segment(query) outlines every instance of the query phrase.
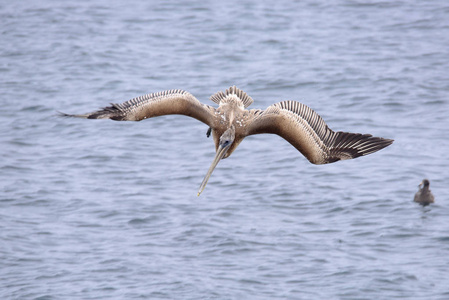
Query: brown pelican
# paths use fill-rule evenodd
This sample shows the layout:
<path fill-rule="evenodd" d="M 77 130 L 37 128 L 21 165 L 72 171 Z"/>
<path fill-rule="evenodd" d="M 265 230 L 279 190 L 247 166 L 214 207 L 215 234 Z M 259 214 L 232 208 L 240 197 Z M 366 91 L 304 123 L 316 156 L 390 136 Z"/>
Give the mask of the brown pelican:
<path fill-rule="evenodd" d="M 434 197 L 430 189 L 429 190 L 430 183 L 428 179 L 424 179 L 419 185 L 419 191 L 415 194 L 414 201 L 424 206 L 431 204 L 429 203 L 434 203 Z"/>
<path fill-rule="evenodd" d="M 229 157 L 246 136 L 265 133 L 276 134 L 285 139 L 298 150 L 313 164 L 324 164 L 354 158 L 373 153 L 391 144 L 394 140 L 375 137 L 369 134 L 338 132 L 332 131 L 318 114 L 304 104 L 294 101 L 284 101 L 271 105 L 266 110 L 255 109 L 247 110 L 246 108 L 253 103 L 253 99 L 241 90 L 233 86 L 224 92 L 220 91 L 210 97 L 211 101 L 218 104 L 218 109 L 201 103 L 191 94 L 182 90 L 172 90 L 149 94 L 134 98 L 121 104 L 113 103 L 109 106 L 94 112 L 83 114 L 68 114 L 60 113 L 64 116 L 92 119 L 110 119 L 118 121 L 140 121 L 144 119 L 165 115 L 177 114 L 192 117 L 204 123 L 209 126 L 208 135 L 212 132 L 216 150 L 216 155 L 199 189 L 198 196 L 204 189 L 214 169 L 220 160 Z"/>

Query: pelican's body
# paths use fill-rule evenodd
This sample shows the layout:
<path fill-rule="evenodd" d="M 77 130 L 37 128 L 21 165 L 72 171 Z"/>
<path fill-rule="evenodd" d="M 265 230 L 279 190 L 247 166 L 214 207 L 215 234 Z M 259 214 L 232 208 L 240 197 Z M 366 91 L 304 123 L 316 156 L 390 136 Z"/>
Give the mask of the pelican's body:
<path fill-rule="evenodd" d="M 215 167 L 221 159 L 229 157 L 245 137 L 250 135 L 266 133 L 276 134 L 284 138 L 303 154 L 313 164 L 324 164 L 354 158 L 375 152 L 391 144 L 394 140 L 374 137 L 368 134 L 360 134 L 332 131 L 320 116 L 307 106 L 295 101 L 284 101 L 271 105 L 265 110 L 253 109 L 249 110 L 245 109 L 254 101 L 244 92 L 234 86 L 223 92 L 219 92 L 211 96 L 211 100 L 218 104 L 218 108 L 200 103 L 194 96 L 187 92 L 180 90 L 174 90 L 150 94 L 135 98 L 120 104 L 114 104 L 101 110 L 90 113 L 78 115 L 62 114 L 66 116 L 94 119 L 109 119 L 123 121 L 139 121 L 144 119 L 163 115 L 178 114 L 193 117 L 209 126 L 208 136 L 212 132 L 216 150 L 216 156 L 200 188 L 198 195 L 203 191 L 210 176 Z"/>
<path fill-rule="evenodd" d="M 434 203 L 434 196 L 431 191 L 430 188 L 430 184 L 429 180 L 425 179 L 419 184 L 419 191 L 415 194 L 414 201 L 424 206 L 431 204 L 429 203 Z"/>

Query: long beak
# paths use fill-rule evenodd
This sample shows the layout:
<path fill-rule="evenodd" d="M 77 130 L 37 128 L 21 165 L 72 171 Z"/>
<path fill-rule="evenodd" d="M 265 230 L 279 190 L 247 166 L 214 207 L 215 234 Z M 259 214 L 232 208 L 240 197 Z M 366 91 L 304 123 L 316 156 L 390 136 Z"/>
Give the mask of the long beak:
<path fill-rule="evenodd" d="M 202 193 L 205 188 L 208 181 L 213 171 L 217 165 L 218 163 L 223 157 L 226 153 L 229 148 L 229 146 L 225 147 L 222 147 L 221 144 L 217 150 L 215 157 L 207 173 L 202 182 L 198 192 L 198 197 Z"/>

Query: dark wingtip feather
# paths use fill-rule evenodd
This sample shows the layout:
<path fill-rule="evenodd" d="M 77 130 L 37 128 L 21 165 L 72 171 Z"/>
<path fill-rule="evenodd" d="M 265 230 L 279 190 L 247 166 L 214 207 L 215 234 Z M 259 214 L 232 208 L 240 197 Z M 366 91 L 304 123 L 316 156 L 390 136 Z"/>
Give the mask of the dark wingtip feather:
<path fill-rule="evenodd" d="M 95 119 L 105 119 L 120 120 L 124 120 L 124 116 L 121 112 L 116 106 L 112 105 L 112 106 L 102 108 L 101 110 L 89 113 L 81 114 L 69 114 L 58 111 L 57 112 L 57 116 L 64 117 L 74 118 Z"/>
<path fill-rule="evenodd" d="M 354 154 L 353 158 L 366 155 L 371 154 L 380 150 L 392 144 L 394 140 L 377 137 L 370 136 L 366 136 L 366 141 L 362 141 L 360 145 L 355 145 L 353 149 L 355 153 Z"/>
<path fill-rule="evenodd" d="M 70 114 L 65 113 L 60 111 L 56 111 L 55 116 L 62 117 L 70 117 Z"/>
<path fill-rule="evenodd" d="M 56 112 L 55 116 L 59 117 L 72 118 L 72 117 L 79 118 L 86 118 L 81 115 L 70 114 L 59 111 L 56 111 Z"/>
<path fill-rule="evenodd" d="M 358 134 L 342 132 L 338 132 L 337 138 L 331 150 L 326 162 L 328 163 L 333 162 L 340 160 L 351 159 L 371 154 L 380 150 L 392 144 L 395 140 L 376 137 L 371 136 L 373 135 L 367 134 Z"/>
<path fill-rule="evenodd" d="M 390 145 L 394 142 L 394 140 L 377 137 L 372 137 L 368 140 L 369 142 L 368 149 L 366 152 L 366 154 L 368 154 L 376 152 Z"/>

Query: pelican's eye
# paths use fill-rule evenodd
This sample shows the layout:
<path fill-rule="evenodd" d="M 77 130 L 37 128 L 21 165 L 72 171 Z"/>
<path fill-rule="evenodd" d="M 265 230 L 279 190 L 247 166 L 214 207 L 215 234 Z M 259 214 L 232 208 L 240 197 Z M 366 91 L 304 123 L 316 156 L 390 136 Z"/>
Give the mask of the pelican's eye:
<path fill-rule="evenodd" d="M 223 147 L 229 146 L 228 145 L 230 144 L 230 140 L 226 140 L 222 143 Z"/>

